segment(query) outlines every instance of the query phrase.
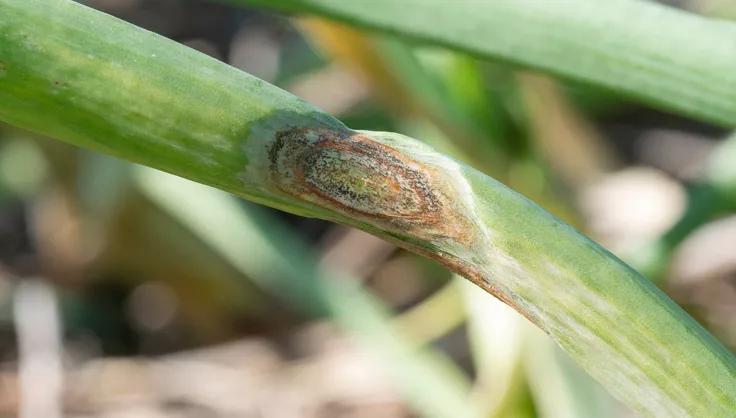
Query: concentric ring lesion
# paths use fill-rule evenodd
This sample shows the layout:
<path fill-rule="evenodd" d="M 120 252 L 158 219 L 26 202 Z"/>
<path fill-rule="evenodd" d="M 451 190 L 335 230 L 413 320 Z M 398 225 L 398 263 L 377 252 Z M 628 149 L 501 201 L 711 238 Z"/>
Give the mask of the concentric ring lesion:
<path fill-rule="evenodd" d="M 380 142 L 363 133 L 304 127 L 287 129 L 278 133 L 268 149 L 270 165 L 270 180 L 279 190 L 292 196 L 330 209 L 344 215 L 358 218 L 394 231 L 428 240 L 447 239 L 462 241 L 467 238 L 468 220 L 455 208 L 451 197 L 453 193 L 448 182 L 443 180 L 441 170 L 410 158 L 394 148 Z"/>

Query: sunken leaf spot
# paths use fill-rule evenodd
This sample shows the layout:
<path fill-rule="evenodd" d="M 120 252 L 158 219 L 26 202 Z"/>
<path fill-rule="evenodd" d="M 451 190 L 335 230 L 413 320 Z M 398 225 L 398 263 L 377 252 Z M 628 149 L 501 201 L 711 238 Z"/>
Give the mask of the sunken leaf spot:
<path fill-rule="evenodd" d="M 330 208 L 342 214 L 379 224 L 394 232 L 408 234 L 429 240 L 447 239 L 460 243 L 468 243 L 468 221 L 447 197 L 451 195 L 448 183 L 441 180 L 438 170 L 411 159 L 391 147 L 374 140 L 366 134 L 311 128 L 293 128 L 279 132 L 268 150 L 271 180 L 281 191 L 304 200 Z"/>

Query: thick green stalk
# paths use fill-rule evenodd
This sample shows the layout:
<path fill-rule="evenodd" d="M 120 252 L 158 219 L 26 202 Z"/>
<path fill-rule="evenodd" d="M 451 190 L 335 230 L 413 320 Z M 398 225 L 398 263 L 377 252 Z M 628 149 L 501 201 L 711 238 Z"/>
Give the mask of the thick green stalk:
<path fill-rule="evenodd" d="M 355 25 L 465 51 L 480 57 L 500 60 L 608 88 L 652 105 L 730 127 L 736 125 L 736 24 L 686 13 L 650 1 L 632 0 L 490 0 L 486 1 L 466 0 L 225 0 L 234 3 L 252 3 L 289 11 L 313 13 Z"/>
<path fill-rule="evenodd" d="M 479 172 L 446 157 L 414 139 L 391 133 L 357 132 L 282 90 L 180 45 L 68 0 L 0 0 L 0 120 L 86 147 L 135 161 L 223 189 L 255 201 L 302 215 L 318 217 L 358 227 L 441 262 L 517 309 L 551 336 L 609 390 L 632 407 L 651 416 L 731 417 L 736 400 L 736 361 L 717 341 L 648 281 L 600 247 L 521 196 Z"/>

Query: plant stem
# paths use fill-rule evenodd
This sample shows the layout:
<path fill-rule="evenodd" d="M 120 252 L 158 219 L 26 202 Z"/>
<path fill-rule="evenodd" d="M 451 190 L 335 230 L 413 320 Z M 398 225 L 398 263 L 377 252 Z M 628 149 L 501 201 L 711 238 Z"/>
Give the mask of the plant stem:
<path fill-rule="evenodd" d="M 391 133 L 352 131 L 334 119 L 284 91 L 197 52 L 69 0 L 0 0 L 0 120 L 78 145 L 122 157 L 226 190 L 254 201 L 301 215 L 318 217 L 361 228 L 418 253 L 432 257 L 508 303 L 553 337 L 573 358 L 624 402 L 650 416 L 730 417 L 736 402 L 736 362 L 729 352 L 657 288 L 611 254 L 521 196 L 479 172 L 445 157 L 417 140 Z"/>

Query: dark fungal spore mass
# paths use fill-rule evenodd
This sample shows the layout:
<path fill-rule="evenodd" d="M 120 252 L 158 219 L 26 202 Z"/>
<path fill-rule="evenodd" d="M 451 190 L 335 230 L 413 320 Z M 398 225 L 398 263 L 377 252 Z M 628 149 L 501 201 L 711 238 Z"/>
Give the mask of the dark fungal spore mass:
<path fill-rule="evenodd" d="M 278 133 L 268 149 L 271 181 L 283 192 L 298 198 L 330 208 L 342 214 L 363 219 L 403 233 L 411 233 L 428 239 L 449 238 L 457 240 L 464 235 L 458 229 L 458 214 L 446 207 L 451 204 L 443 191 L 447 185 L 435 181 L 432 169 L 361 133 L 312 128 L 291 128 Z"/>

